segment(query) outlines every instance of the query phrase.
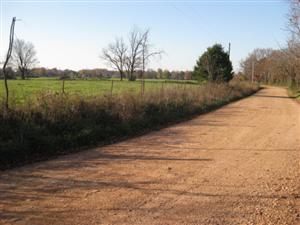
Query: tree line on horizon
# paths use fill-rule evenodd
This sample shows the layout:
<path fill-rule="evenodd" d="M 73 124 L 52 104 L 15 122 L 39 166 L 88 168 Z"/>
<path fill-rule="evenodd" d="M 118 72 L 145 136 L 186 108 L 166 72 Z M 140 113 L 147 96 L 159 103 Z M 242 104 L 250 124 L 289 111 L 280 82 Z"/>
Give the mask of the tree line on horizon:
<path fill-rule="evenodd" d="M 120 78 L 120 75 L 118 71 L 99 68 L 91 69 L 84 69 L 76 71 L 75 70 L 65 69 L 63 70 L 55 68 L 35 67 L 28 70 L 25 78 L 39 78 L 43 77 L 47 78 L 70 79 L 89 79 L 87 78 L 96 79 L 103 79 L 116 78 Z M 167 80 L 165 79 L 176 80 L 192 80 L 192 71 L 169 70 L 165 69 L 164 70 L 160 68 L 156 70 L 150 69 L 145 70 L 142 78 L 147 79 L 162 79 Z M 17 79 L 17 77 L 21 77 L 19 70 L 15 70 L 11 67 L 6 68 L 6 69 L 8 79 Z M 137 71 L 137 79 L 142 79 L 140 71 Z M 2 69 L 0 69 L 0 79 L 3 79 Z"/>
<path fill-rule="evenodd" d="M 280 84 L 289 85 L 292 87 L 300 87 L 300 2 L 297 0 L 289 0 L 290 8 L 286 18 L 288 18 L 286 26 L 286 30 L 288 33 L 286 44 L 279 49 L 265 48 L 258 48 L 253 50 L 241 63 L 241 71 L 240 75 L 246 79 L 251 80 L 258 82 L 262 82 L 270 84 Z"/>

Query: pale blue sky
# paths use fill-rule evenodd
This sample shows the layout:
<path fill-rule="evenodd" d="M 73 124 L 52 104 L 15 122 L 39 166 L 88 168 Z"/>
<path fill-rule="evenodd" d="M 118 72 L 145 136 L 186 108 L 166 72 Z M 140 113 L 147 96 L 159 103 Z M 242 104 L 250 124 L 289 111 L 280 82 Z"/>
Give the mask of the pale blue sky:
<path fill-rule="evenodd" d="M 1 16 L 1 25 L 0 55 L 2 60 L 7 49 L 8 35 L 10 23 L 13 16 L 23 20 L 16 23 L 15 33 L 17 37 L 31 42 L 35 45 L 39 62 L 39 66 L 75 69 L 107 67 L 105 63 L 98 57 L 102 49 L 117 36 L 127 37 L 129 30 L 135 25 L 144 28 L 150 28 L 152 42 L 157 49 L 163 49 L 166 53 L 161 60 L 151 63 L 150 68 L 160 68 L 174 70 L 192 70 L 196 60 L 207 47 L 215 43 L 221 43 L 227 48 L 229 41 L 232 45 L 231 56 L 235 70 L 238 69 L 240 60 L 256 47 L 267 47 L 276 48 L 284 44 L 287 33 L 284 31 L 288 6 L 284 0 L 263 1 L 252 1 L 248 0 L 230 1 L 223 0 L 213 1 L 161 1 L 157 0 L 131 1 L 69 1 L 25 1 L 1 0 L 2 7 Z"/>

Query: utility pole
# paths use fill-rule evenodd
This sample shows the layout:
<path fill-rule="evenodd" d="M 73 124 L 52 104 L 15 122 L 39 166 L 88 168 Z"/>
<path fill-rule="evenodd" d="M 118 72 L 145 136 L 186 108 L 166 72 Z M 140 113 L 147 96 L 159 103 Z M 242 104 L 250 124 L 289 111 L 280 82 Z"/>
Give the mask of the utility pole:
<path fill-rule="evenodd" d="M 254 79 L 254 75 L 255 65 L 253 60 L 252 63 L 252 78 L 251 79 L 253 84 Z"/>
<path fill-rule="evenodd" d="M 229 41 L 229 45 L 228 52 L 229 58 L 230 60 L 231 47 L 231 43 Z"/>
<path fill-rule="evenodd" d="M 6 67 L 8 63 L 11 56 L 12 52 L 14 37 L 14 28 L 16 20 L 16 17 L 13 17 L 10 29 L 9 47 L 8 50 L 6 57 L 6 59 L 3 65 L 3 69 L 2 69 L 4 77 L 4 81 L 6 93 L 5 107 L 7 111 L 8 108 L 8 104 L 9 92 L 8 88 L 7 79 Z"/>

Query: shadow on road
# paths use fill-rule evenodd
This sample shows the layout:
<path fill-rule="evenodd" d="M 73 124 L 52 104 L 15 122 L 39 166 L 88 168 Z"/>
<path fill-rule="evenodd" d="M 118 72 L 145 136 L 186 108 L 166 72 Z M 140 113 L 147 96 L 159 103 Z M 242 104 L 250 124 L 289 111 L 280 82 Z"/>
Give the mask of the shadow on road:
<path fill-rule="evenodd" d="M 282 96 L 274 96 L 268 95 L 257 94 L 253 95 L 253 97 L 257 97 L 268 98 L 273 98 L 288 99 L 294 99 L 297 97 Z"/>

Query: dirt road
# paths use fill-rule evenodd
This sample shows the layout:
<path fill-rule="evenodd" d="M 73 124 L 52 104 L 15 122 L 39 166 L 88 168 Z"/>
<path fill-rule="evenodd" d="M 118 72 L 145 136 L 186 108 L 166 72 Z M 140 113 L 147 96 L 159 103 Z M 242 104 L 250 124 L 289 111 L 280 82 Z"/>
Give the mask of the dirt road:
<path fill-rule="evenodd" d="M 253 96 L 226 106 L 218 110 L 183 123 L 133 139 L 105 147 L 91 150 L 28 166 L 0 173 L 0 224 L 89 224 L 163 224 L 281 224 L 300 224 L 300 105 L 288 97 L 285 90 L 280 88 L 266 88 Z"/>

